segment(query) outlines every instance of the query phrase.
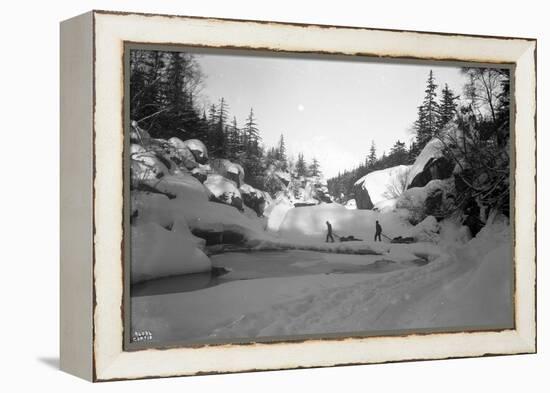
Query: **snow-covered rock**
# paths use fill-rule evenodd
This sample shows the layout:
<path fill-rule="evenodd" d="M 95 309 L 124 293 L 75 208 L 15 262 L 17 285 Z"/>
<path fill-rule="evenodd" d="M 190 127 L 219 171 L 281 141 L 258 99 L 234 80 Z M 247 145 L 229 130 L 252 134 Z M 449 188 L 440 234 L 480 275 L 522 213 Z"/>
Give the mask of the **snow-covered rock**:
<path fill-rule="evenodd" d="M 154 179 L 158 179 L 169 174 L 170 170 L 165 161 L 161 160 L 158 155 L 151 151 L 147 151 L 143 146 L 135 144 L 130 145 L 131 169 L 132 182 L 137 182 Z"/>
<path fill-rule="evenodd" d="M 193 155 L 197 163 L 204 164 L 208 161 L 208 152 L 206 147 L 203 142 L 197 139 L 191 139 L 183 142 L 183 145 L 189 149 Z"/>
<path fill-rule="evenodd" d="M 445 180 L 432 180 L 426 186 L 422 187 L 409 188 L 398 197 L 395 206 L 398 209 L 406 209 L 409 213 L 409 220 L 413 223 L 418 223 L 430 215 L 442 218 L 453 207 L 455 200 L 455 192 L 453 179 L 447 179 Z"/>
<path fill-rule="evenodd" d="M 371 209 L 380 202 L 395 198 L 400 195 L 402 191 L 406 189 L 407 181 L 409 174 L 410 166 L 402 165 L 372 172 L 357 180 L 354 186 L 355 197 L 358 209 Z"/>
<path fill-rule="evenodd" d="M 205 182 L 204 181 L 204 186 L 213 194 L 217 201 L 230 205 L 242 210 L 243 202 L 242 196 L 240 192 L 235 183 L 219 174 L 209 174 Z"/>
<path fill-rule="evenodd" d="M 173 137 L 168 140 L 168 142 L 173 149 L 173 153 L 172 161 L 178 161 L 177 163 L 190 170 L 194 169 L 199 165 L 196 161 L 195 157 L 185 143 L 176 137 Z"/>
<path fill-rule="evenodd" d="M 228 179 L 232 181 L 238 186 L 244 183 L 244 177 L 245 175 L 243 167 L 239 164 L 231 162 L 230 160 L 224 159 L 215 159 L 211 160 L 210 164 L 213 170 Z"/>
<path fill-rule="evenodd" d="M 291 181 L 291 175 L 289 172 L 280 170 L 276 170 L 275 169 L 274 174 L 286 187 Z"/>
<path fill-rule="evenodd" d="M 132 256 L 131 261 L 131 279 L 132 283 L 169 276 L 210 271 L 211 263 L 208 257 L 197 246 L 194 240 L 179 231 L 170 231 L 153 222 L 142 223 L 131 227 Z"/>
<path fill-rule="evenodd" d="M 425 242 L 438 242 L 439 240 L 440 227 L 438 222 L 436 218 L 432 216 L 427 216 L 425 219 L 416 225 L 404 234 L 403 237 L 413 237 L 416 241 Z"/>
<path fill-rule="evenodd" d="M 172 198 L 178 197 L 183 200 L 193 203 L 196 201 L 208 201 L 212 194 L 198 180 L 188 173 L 182 173 L 178 174 L 165 176 L 160 179 L 146 182 L 150 187 Z"/>
<path fill-rule="evenodd" d="M 443 143 L 439 139 L 435 138 L 428 142 L 416 159 L 410 170 L 407 187 L 410 188 L 419 187 L 423 187 L 432 180 L 449 178 L 453 174 L 454 164 L 450 160 L 443 155 L 444 147 Z"/>
<path fill-rule="evenodd" d="M 255 211 L 258 216 L 262 216 L 265 209 L 269 203 L 271 199 L 268 193 L 257 189 L 247 184 L 243 183 L 240 187 L 239 190 L 242 196 L 244 204 Z"/>

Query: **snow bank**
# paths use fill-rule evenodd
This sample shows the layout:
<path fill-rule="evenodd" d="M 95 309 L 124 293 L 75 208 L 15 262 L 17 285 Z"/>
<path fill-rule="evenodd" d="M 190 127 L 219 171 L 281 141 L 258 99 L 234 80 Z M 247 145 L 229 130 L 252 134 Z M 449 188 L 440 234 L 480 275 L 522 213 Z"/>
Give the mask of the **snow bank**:
<path fill-rule="evenodd" d="M 132 226 L 131 231 L 131 279 L 132 283 L 169 276 L 210 271 L 211 263 L 209 259 L 197 246 L 195 242 L 183 233 L 170 231 L 155 223 L 150 222 Z"/>
<path fill-rule="evenodd" d="M 327 230 L 326 221 L 330 222 L 336 235 L 341 236 L 351 235 L 364 240 L 370 240 L 374 238 L 376 220 L 379 220 L 385 235 L 391 237 L 401 235 L 411 227 L 401 214 L 392 212 L 381 213 L 370 210 L 351 210 L 334 203 L 314 206 L 295 208 L 287 211 L 283 221 L 280 225 L 278 233 L 282 238 L 303 240 L 320 239 L 324 240 Z"/>
<path fill-rule="evenodd" d="M 244 242 L 254 242 L 269 238 L 264 232 L 264 222 L 258 216 L 254 220 L 232 206 L 209 201 L 211 195 L 207 188 L 190 174 L 167 175 L 166 177 L 148 183 L 151 187 L 167 194 L 165 198 L 161 196 L 151 196 L 154 193 L 143 193 L 150 196 L 144 197 L 137 192 L 133 203 L 139 214 L 145 214 L 158 215 L 158 223 L 165 224 L 170 221 L 170 217 L 176 218 L 182 218 L 186 220 L 192 232 L 212 232 L 216 233 L 229 232 L 237 233 L 242 236 Z M 223 185 L 229 183 L 238 191 L 232 183 L 226 180 L 211 187 L 216 191 L 225 192 Z"/>
<path fill-rule="evenodd" d="M 146 182 L 148 185 L 160 191 L 187 201 L 191 203 L 199 201 L 208 201 L 211 194 L 208 191 L 199 180 L 189 174 L 183 173 L 179 174 L 165 176 L 158 180 Z"/>
<path fill-rule="evenodd" d="M 427 327 L 469 326 L 492 327 L 496 326 L 513 327 L 513 274 L 511 232 L 506 218 L 501 216 L 481 230 L 475 238 L 461 246 L 454 245 L 449 247 L 448 251 L 456 269 L 453 273 L 447 274 L 440 288 L 418 301 L 414 311 L 419 316 L 415 317 L 417 325 L 421 323 L 418 317 L 424 317 L 423 325 Z"/>
<path fill-rule="evenodd" d="M 349 199 L 344 205 L 345 208 L 352 210 L 356 210 L 357 208 L 357 204 L 355 199 Z"/>
<path fill-rule="evenodd" d="M 368 194 L 373 205 L 377 205 L 379 203 L 396 197 L 406 186 L 410 166 L 402 165 L 372 172 L 368 174 L 356 181 L 355 185 L 368 192 Z"/>
<path fill-rule="evenodd" d="M 269 231 L 276 232 L 278 231 L 288 212 L 289 211 L 294 208 L 293 203 L 286 197 L 281 193 L 268 207 L 264 212 L 264 214 L 268 219 L 267 228 Z"/>
<path fill-rule="evenodd" d="M 482 230 L 477 237 L 464 245 L 445 251 L 432 244 L 393 245 L 387 258 L 410 258 L 410 254 L 421 256 L 431 261 L 425 265 L 378 274 L 360 276 L 352 274 L 333 277 L 322 275 L 299 278 L 299 285 L 288 290 L 285 298 L 277 298 L 271 303 L 267 299 L 254 311 L 239 314 L 227 319 L 223 325 L 213 331 L 212 336 L 223 338 L 326 333 L 337 332 L 383 331 L 399 329 L 456 329 L 462 331 L 465 327 L 477 329 L 501 327 L 508 328 L 513 327 L 512 279 L 513 273 L 510 238 L 510 228 L 504 219 L 490 225 Z M 250 280 L 258 283 L 258 296 L 263 295 L 269 280 Z M 315 285 L 308 285 L 308 280 L 312 280 Z M 287 277 L 284 282 L 292 282 Z"/>

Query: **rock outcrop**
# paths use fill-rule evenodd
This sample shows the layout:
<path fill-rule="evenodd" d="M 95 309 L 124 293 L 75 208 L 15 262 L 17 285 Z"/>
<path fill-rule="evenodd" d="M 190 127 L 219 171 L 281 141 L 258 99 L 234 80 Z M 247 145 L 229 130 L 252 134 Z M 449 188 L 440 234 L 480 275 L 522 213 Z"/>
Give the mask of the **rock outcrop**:
<path fill-rule="evenodd" d="M 362 184 L 357 184 L 357 182 L 354 186 L 353 190 L 355 198 L 356 206 L 357 209 L 366 210 L 371 210 L 374 206 L 372 202 L 369 194 L 366 188 L 364 188 Z"/>
<path fill-rule="evenodd" d="M 416 159 L 410 170 L 407 188 L 423 187 L 433 180 L 442 179 L 446 179 L 452 176 L 454 167 L 454 163 L 452 162 L 443 154 L 444 146 L 439 139 L 435 138 L 428 142 Z"/>

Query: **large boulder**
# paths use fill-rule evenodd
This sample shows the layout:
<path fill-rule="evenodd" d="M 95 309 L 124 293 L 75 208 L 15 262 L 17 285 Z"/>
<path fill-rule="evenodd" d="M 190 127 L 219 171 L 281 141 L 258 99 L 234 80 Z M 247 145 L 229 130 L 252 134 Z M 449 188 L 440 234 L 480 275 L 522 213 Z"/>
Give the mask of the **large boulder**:
<path fill-rule="evenodd" d="M 223 203 L 235 207 L 240 210 L 243 210 L 243 201 L 241 193 L 235 183 L 218 174 L 209 174 L 204 184 L 204 185 L 213 195 L 212 201 Z"/>
<path fill-rule="evenodd" d="M 239 164 L 231 162 L 230 160 L 224 159 L 215 159 L 211 160 L 210 164 L 213 170 L 228 179 L 234 182 L 239 188 L 244 182 L 244 175 L 245 175 L 243 167 Z"/>
<path fill-rule="evenodd" d="M 171 165 L 167 160 L 163 160 L 159 155 L 152 151 L 148 151 L 142 146 L 138 144 L 131 144 L 130 149 L 131 178 L 134 186 L 143 181 L 154 179 L 159 179 L 169 174 L 170 172 L 169 166 Z"/>
<path fill-rule="evenodd" d="M 357 209 L 366 210 L 371 210 L 374 206 L 371 199 L 369 194 L 366 188 L 364 188 L 362 184 L 358 184 L 356 183 L 353 188 L 354 195 Z"/>
<path fill-rule="evenodd" d="M 442 142 L 438 139 L 435 138 L 428 142 L 416 159 L 410 170 L 409 177 L 408 188 L 422 187 L 428 184 L 430 181 L 438 179 L 446 179 L 452 176 L 454 167 L 454 163 L 443 154 L 444 146 Z"/>
<path fill-rule="evenodd" d="M 168 141 L 169 146 L 172 148 L 166 152 L 171 155 L 172 160 L 182 166 L 190 170 L 194 169 L 199 165 L 196 160 L 194 155 L 185 143 L 176 137 L 171 137 Z"/>
<path fill-rule="evenodd" d="M 281 182 L 285 187 L 289 185 L 291 181 L 291 176 L 289 172 L 280 170 L 275 170 L 273 173 Z"/>
<path fill-rule="evenodd" d="M 243 200 L 244 204 L 250 208 L 256 213 L 258 217 L 262 216 L 265 209 L 267 205 L 266 193 L 255 188 L 247 184 L 242 184 L 239 189 Z"/>
<path fill-rule="evenodd" d="M 404 209 L 408 211 L 409 221 L 415 225 L 422 221 L 428 216 L 433 216 L 436 218 L 443 218 L 453 209 L 455 201 L 455 191 L 453 179 L 441 180 L 437 179 L 431 181 L 423 187 L 418 187 L 407 189 L 397 200 L 395 206 L 398 209 Z"/>
<path fill-rule="evenodd" d="M 208 152 L 206 147 L 203 142 L 197 139 L 190 139 L 183 142 L 183 146 L 187 147 L 190 150 L 194 157 L 196 162 L 200 164 L 205 164 L 208 160 Z"/>

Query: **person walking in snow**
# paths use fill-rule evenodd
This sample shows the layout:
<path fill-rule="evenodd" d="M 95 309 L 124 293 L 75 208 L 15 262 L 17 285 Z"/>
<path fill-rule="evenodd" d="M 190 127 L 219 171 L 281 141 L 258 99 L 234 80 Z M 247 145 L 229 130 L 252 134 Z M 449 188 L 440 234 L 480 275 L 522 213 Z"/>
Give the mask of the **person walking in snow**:
<path fill-rule="evenodd" d="M 381 224 L 380 226 L 378 219 L 376 222 L 376 230 L 374 238 L 375 243 L 377 240 L 382 241 L 381 239 L 382 229 Z"/>
<path fill-rule="evenodd" d="M 327 229 L 326 242 L 328 243 L 330 237 L 332 243 L 333 241 L 334 243 L 334 239 L 332 233 L 332 226 L 329 221 L 326 221 Z"/>

